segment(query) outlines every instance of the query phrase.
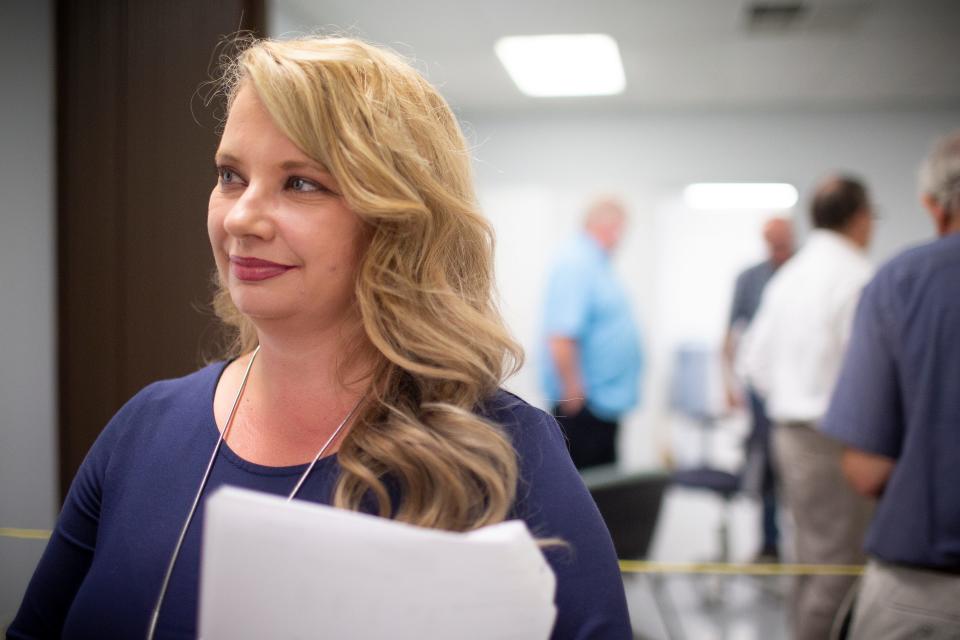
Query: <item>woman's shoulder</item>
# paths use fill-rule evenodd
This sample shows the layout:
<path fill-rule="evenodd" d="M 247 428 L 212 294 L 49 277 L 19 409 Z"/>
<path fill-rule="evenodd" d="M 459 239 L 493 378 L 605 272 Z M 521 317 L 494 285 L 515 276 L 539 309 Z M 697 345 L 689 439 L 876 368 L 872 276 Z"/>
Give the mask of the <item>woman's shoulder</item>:
<path fill-rule="evenodd" d="M 212 411 L 213 394 L 219 378 L 227 363 L 223 362 L 214 362 L 184 376 L 156 381 L 144 387 L 125 403 L 110 421 L 101 436 L 108 439 L 127 437 L 142 430 L 130 428 L 146 424 L 159 424 L 172 421 L 182 423 L 191 417 L 200 416 Z"/>
<path fill-rule="evenodd" d="M 559 432 L 559 428 L 554 417 L 542 410 L 530 404 L 510 391 L 500 388 L 482 403 L 480 409 L 480 415 L 502 426 L 511 436 L 519 436 L 533 432 Z"/>
<path fill-rule="evenodd" d="M 180 377 L 158 380 L 144 387 L 125 403 L 117 415 L 121 416 L 148 411 L 161 411 L 173 408 L 185 409 L 193 407 L 209 409 L 212 404 L 213 396 L 219 378 L 226 366 L 226 362 L 221 361 L 209 364 L 189 374 Z"/>
<path fill-rule="evenodd" d="M 529 475 L 544 467 L 549 467 L 560 461 L 569 462 L 565 438 L 555 418 L 548 413 L 530 404 L 510 391 L 499 389 L 481 405 L 480 415 L 500 426 L 511 441 L 518 457 L 523 475 Z"/>
<path fill-rule="evenodd" d="M 500 390 L 484 402 L 482 416 L 500 424 L 511 439 L 517 453 L 521 476 L 510 517 L 523 519 L 533 534 L 542 539 L 557 538 L 565 543 L 545 550 L 545 554 L 557 577 L 556 601 L 558 616 L 553 637 L 629 637 L 629 621 L 616 554 L 606 527 L 588 491 L 570 459 L 562 431 L 552 415 L 533 406 L 508 391 Z"/>
<path fill-rule="evenodd" d="M 159 380 L 145 386 L 129 402 L 139 402 L 162 401 L 202 395 L 209 396 L 215 389 L 216 384 L 227 365 L 228 361 L 217 361 L 208 364 L 197 370 L 184 376 Z"/>
<path fill-rule="evenodd" d="M 203 433 L 197 426 L 212 418 L 212 395 L 225 363 L 213 363 L 185 376 L 155 382 L 141 389 L 116 412 L 97 437 L 87 454 L 74 482 L 78 491 L 97 496 L 110 478 L 128 478 L 126 471 L 134 467 L 146 457 L 156 461 L 158 452 L 183 450 L 182 444 L 185 440 Z"/>

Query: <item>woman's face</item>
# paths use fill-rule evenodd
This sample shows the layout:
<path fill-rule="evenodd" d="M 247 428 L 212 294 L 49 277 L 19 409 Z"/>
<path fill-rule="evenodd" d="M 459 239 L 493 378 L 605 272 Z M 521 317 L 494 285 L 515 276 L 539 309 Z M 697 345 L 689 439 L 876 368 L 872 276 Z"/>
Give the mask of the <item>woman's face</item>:
<path fill-rule="evenodd" d="M 354 297 L 354 278 L 364 243 L 363 224 L 346 205 L 332 175 L 296 147 L 277 127 L 252 87 L 244 84 L 234 99 L 216 156 L 219 179 L 209 198 L 208 231 L 217 267 L 236 307 L 262 329 L 268 323 L 301 331 L 321 331 L 339 326 L 349 317 Z"/>

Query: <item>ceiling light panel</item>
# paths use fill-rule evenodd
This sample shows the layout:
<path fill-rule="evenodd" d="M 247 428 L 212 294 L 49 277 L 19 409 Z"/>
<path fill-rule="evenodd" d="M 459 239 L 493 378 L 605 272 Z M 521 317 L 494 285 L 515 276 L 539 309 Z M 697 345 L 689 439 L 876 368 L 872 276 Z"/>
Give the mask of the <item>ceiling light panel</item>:
<path fill-rule="evenodd" d="M 786 183 L 695 183 L 687 186 L 684 190 L 683 197 L 687 206 L 693 209 L 708 210 L 746 210 L 755 209 L 774 210 L 789 209 L 798 202 L 798 191 L 793 185 Z"/>
<path fill-rule="evenodd" d="M 494 46 L 496 54 L 517 86 L 524 94 L 537 97 L 585 96 L 610 95 L 622 93 L 627 85 L 617 43 L 611 36 L 604 34 L 572 34 L 566 35 L 511 36 L 499 39 Z"/>

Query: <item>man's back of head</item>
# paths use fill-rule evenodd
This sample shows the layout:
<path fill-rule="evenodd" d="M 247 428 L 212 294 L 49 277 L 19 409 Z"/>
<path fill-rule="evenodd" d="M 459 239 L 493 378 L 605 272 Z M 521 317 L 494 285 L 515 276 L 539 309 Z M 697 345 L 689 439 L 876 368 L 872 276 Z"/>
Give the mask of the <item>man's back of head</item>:
<path fill-rule="evenodd" d="M 848 175 L 835 175 L 827 178 L 818 185 L 810 208 L 814 228 L 830 230 L 844 235 L 860 247 L 865 248 L 869 243 L 872 227 L 871 207 L 867 189 L 861 181 Z"/>
<path fill-rule="evenodd" d="M 939 235 L 946 235 L 960 230 L 960 130 L 940 139 L 922 166 L 919 175 L 919 183 L 922 202 L 933 218 Z"/>

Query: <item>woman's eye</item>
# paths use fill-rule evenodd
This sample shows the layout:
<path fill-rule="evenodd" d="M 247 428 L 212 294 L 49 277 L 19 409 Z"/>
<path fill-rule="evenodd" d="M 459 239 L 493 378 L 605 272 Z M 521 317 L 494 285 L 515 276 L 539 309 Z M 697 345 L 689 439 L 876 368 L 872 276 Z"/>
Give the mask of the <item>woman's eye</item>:
<path fill-rule="evenodd" d="M 218 169 L 220 185 L 225 186 L 231 185 L 239 182 L 237 174 L 229 168 L 222 167 Z"/>
<path fill-rule="evenodd" d="M 320 191 L 321 187 L 317 184 L 311 181 L 297 177 L 289 178 L 288 187 L 294 191 L 301 192 L 313 192 Z"/>

